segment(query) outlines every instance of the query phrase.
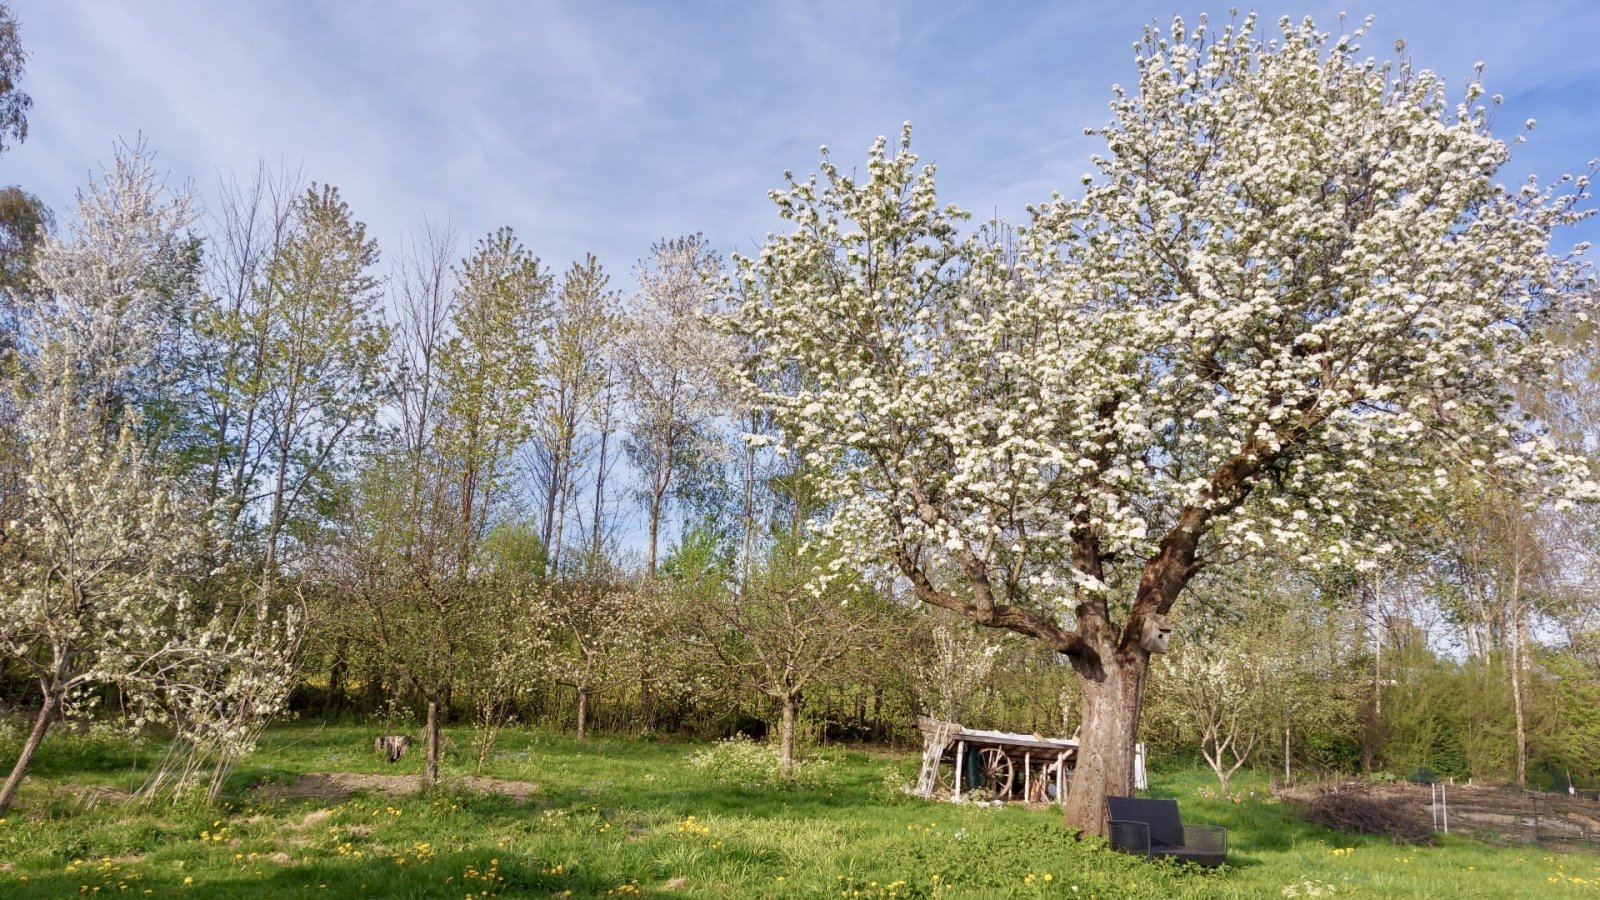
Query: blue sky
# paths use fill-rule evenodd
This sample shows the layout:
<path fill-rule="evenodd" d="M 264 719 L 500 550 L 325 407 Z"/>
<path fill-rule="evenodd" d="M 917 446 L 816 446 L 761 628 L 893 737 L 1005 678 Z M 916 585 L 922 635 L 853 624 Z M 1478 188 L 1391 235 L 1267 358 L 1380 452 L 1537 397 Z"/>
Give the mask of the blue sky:
<path fill-rule="evenodd" d="M 505 223 L 554 268 L 592 250 L 624 285 L 628 270 L 657 238 L 701 230 L 723 251 L 751 251 L 778 222 L 765 195 L 787 168 L 809 173 L 824 142 L 842 164 L 860 160 L 873 137 L 913 120 L 919 153 L 939 163 L 942 197 L 979 212 L 1020 221 L 1025 204 L 1074 189 L 1094 146 L 1081 130 L 1104 121 L 1111 83 L 1132 81 L 1131 45 L 1145 23 L 1227 9 L 1163 3 L 933 2 L 401 2 L 313 0 L 9 0 L 31 55 L 24 87 L 35 97 L 29 140 L 0 159 L 0 183 L 20 183 L 64 214 L 76 189 L 111 156 L 113 141 L 142 133 L 174 180 L 191 179 L 205 196 L 223 172 L 247 173 L 259 156 L 340 188 L 387 252 L 425 221 L 450 224 L 467 240 Z M 1600 3 L 1472 1 L 1258 6 L 1264 19 L 1309 14 L 1331 29 L 1340 10 L 1379 17 L 1367 49 L 1384 56 L 1403 34 L 1417 63 L 1462 82 L 1478 59 L 1487 62 L 1486 86 L 1505 97 L 1502 137 L 1530 116 L 1540 124 L 1505 176 L 1581 171 L 1600 151 Z"/>

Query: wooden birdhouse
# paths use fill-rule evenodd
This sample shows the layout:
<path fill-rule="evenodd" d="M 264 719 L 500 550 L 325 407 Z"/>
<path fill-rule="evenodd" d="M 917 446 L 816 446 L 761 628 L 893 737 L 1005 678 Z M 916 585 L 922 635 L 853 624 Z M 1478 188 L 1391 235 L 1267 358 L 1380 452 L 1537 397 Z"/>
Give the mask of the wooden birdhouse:
<path fill-rule="evenodd" d="M 1156 654 L 1168 652 L 1172 629 L 1166 616 L 1152 613 L 1144 618 L 1142 626 L 1143 630 L 1140 643 L 1141 647 L 1150 653 Z"/>

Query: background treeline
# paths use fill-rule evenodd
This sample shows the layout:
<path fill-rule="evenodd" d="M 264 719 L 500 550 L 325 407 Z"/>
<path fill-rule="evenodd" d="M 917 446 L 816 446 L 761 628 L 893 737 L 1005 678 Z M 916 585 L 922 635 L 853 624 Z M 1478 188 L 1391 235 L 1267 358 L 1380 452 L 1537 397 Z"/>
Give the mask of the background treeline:
<path fill-rule="evenodd" d="M 791 759 L 797 742 L 913 742 L 916 713 L 1025 732 L 1072 733 L 1078 699 L 1070 668 L 1025 641 L 955 621 L 910 601 L 887 574 L 839 572 L 805 538 L 821 505 L 804 461 L 784 452 L 756 398 L 737 388 L 752 351 L 717 325 L 719 312 L 737 299 L 714 247 L 699 234 L 662 239 L 619 281 L 600 259 L 545 262 L 508 227 L 472 238 L 426 228 L 384 255 L 336 188 L 264 168 L 199 196 L 163 183 L 144 147 L 129 146 L 80 197 L 78 210 L 54 214 L 19 187 L 0 192 L 0 639 L 0 704 L 20 746 L 63 717 L 158 727 L 176 740 L 151 790 L 221 781 L 262 725 L 284 707 L 303 718 L 362 717 L 401 731 L 420 721 L 434 779 L 444 722 L 471 723 L 475 746 L 454 752 L 482 760 L 507 724 L 700 735 L 770 734 Z M 1387 555 L 1361 570 L 1331 571 L 1306 558 L 1261 558 L 1238 575 L 1196 583 L 1193 609 L 1146 695 L 1144 735 L 1157 756 L 1205 759 L 1224 781 L 1237 767 L 1265 767 L 1291 778 L 1326 772 L 1432 773 L 1550 785 L 1600 784 L 1600 643 L 1592 513 L 1503 493 L 1483 471 L 1440 468 L 1437 506 L 1408 511 Z M 1559 384 L 1506 386 L 1564 428 L 1567 446 L 1592 453 L 1596 424 L 1594 335 L 1585 324 L 1563 335 L 1578 351 Z"/>

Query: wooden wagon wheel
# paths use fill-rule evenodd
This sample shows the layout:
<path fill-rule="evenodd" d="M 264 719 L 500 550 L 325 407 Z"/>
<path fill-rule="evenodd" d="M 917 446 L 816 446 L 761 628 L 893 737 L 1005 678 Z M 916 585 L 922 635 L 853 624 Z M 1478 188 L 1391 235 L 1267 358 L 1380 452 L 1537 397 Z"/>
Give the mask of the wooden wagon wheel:
<path fill-rule="evenodd" d="M 1010 794 L 1014 777 L 1014 768 L 1011 760 L 1004 750 L 990 747 L 979 750 L 981 779 L 979 786 L 995 798 L 1004 798 Z"/>

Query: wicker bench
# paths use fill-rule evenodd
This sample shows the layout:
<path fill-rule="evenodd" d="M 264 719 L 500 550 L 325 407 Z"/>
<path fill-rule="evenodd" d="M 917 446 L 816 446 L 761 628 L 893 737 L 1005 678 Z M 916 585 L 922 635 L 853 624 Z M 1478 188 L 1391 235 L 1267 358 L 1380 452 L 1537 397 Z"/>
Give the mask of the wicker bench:
<path fill-rule="evenodd" d="M 1110 841 L 1113 848 L 1138 855 L 1171 857 L 1210 867 L 1218 866 L 1225 861 L 1227 850 L 1227 830 L 1217 826 L 1184 825 L 1181 821 L 1177 801 L 1118 797 L 1107 797 L 1110 825 Z"/>

